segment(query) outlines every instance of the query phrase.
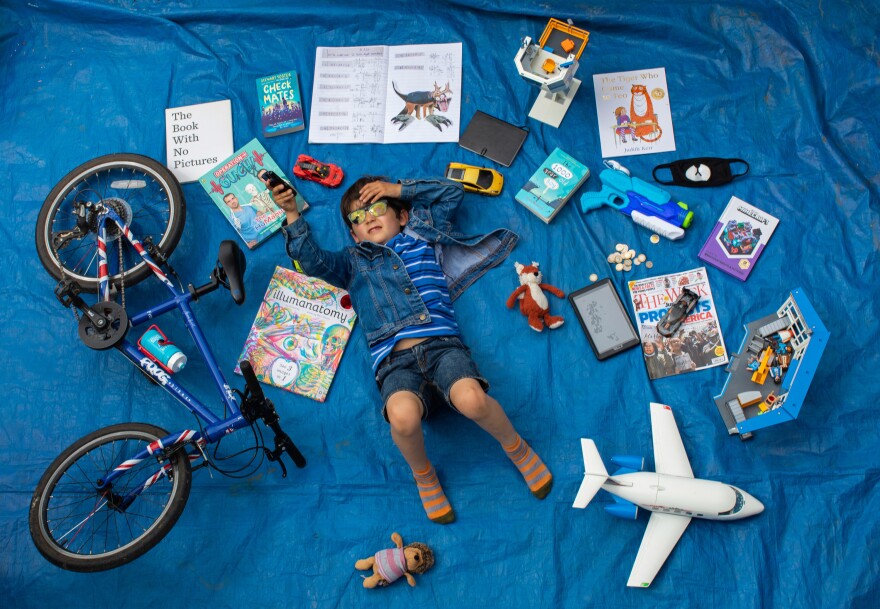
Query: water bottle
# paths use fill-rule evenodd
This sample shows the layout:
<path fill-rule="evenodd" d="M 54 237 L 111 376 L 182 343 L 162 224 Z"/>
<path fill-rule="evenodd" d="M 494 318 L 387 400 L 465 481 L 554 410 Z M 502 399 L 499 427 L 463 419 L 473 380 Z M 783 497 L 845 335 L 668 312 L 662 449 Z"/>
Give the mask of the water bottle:
<path fill-rule="evenodd" d="M 171 373 L 175 373 L 181 370 L 185 365 L 187 361 L 186 355 L 178 348 L 172 344 L 156 325 L 152 325 L 140 339 L 138 343 L 140 350 L 145 352 L 151 356 L 166 369 Z"/>

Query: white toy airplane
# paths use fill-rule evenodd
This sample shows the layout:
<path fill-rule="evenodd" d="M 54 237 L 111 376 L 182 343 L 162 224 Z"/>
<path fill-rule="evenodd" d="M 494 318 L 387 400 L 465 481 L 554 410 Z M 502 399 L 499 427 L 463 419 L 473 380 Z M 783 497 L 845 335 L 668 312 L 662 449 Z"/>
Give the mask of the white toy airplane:
<path fill-rule="evenodd" d="M 573 505 L 577 508 L 585 508 L 601 487 L 612 495 L 616 503 L 604 507 L 611 515 L 635 520 L 639 506 L 652 512 L 627 585 L 631 587 L 648 587 L 664 563 L 693 517 L 715 520 L 731 520 L 740 519 L 760 513 L 764 508 L 762 503 L 741 489 L 721 482 L 695 479 L 670 407 L 662 404 L 651 403 L 651 418 L 656 472 L 641 472 L 644 461 L 641 457 L 613 457 L 611 461 L 622 468 L 609 477 L 593 440 L 581 439 L 585 465 L 585 476 Z"/>

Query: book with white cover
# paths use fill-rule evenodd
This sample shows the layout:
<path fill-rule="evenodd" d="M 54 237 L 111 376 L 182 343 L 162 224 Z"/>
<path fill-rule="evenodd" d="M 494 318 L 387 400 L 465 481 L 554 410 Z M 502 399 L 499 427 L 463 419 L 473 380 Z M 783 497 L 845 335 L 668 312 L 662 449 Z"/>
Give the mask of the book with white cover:
<path fill-rule="evenodd" d="M 674 151 L 676 147 L 665 68 L 649 69 L 593 75 L 602 157 L 605 158 Z"/>
<path fill-rule="evenodd" d="M 196 182 L 209 169 L 233 153 L 232 123 L 231 104 L 229 100 L 218 101 L 166 109 L 166 165 L 181 183 Z"/>

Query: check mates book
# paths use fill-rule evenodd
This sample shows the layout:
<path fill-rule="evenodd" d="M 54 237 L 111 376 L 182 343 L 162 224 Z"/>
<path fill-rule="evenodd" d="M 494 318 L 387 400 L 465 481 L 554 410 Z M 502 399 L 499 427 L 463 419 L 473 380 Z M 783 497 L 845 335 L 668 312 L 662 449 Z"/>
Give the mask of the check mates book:
<path fill-rule="evenodd" d="M 256 79 L 257 93 L 261 116 L 261 124 L 263 137 L 272 137 L 302 130 L 305 126 L 302 99 L 298 82 L 298 75 L 294 70 L 269 76 L 261 77 Z"/>
<path fill-rule="evenodd" d="M 260 381 L 321 402 L 325 401 L 356 319 L 348 293 L 321 280 L 277 266 L 239 359 L 248 359 Z"/>
<path fill-rule="evenodd" d="M 199 181 L 214 202 L 249 248 L 253 249 L 279 229 L 286 215 L 275 203 L 268 186 L 261 178 L 265 171 L 272 171 L 286 182 L 290 183 L 281 169 L 274 161 L 257 139 L 254 139 L 202 176 Z M 303 211 L 309 206 L 297 191 L 296 196 L 298 210 Z"/>
<path fill-rule="evenodd" d="M 733 196 L 715 225 L 698 255 L 700 259 L 745 282 L 765 248 L 779 221 L 777 218 Z"/>
<path fill-rule="evenodd" d="M 515 195 L 515 199 L 546 223 L 550 222 L 575 192 L 590 175 L 589 169 L 584 165 L 557 147 L 541 165 L 519 192 Z"/>

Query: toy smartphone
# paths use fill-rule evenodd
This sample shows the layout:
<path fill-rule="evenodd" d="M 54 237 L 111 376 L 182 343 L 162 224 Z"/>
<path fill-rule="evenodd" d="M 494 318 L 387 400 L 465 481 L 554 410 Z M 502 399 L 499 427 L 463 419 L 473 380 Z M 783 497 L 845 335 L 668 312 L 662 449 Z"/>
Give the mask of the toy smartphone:
<path fill-rule="evenodd" d="M 603 360 L 639 344 L 640 341 L 627 312 L 611 280 L 606 278 L 589 286 L 571 293 L 568 298 L 597 358 Z"/>
<path fill-rule="evenodd" d="M 283 191 L 292 190 L 296 192 L 291 185 L 281 178 L 271 170 L 267 170 L 263 175 L 268 186 L 273 189 L 280 184 L 285 187 Z"/>

